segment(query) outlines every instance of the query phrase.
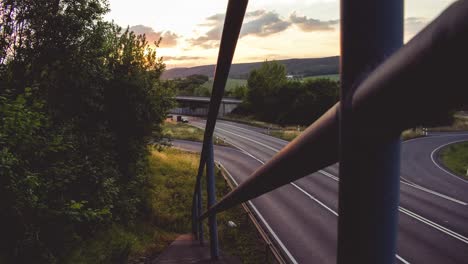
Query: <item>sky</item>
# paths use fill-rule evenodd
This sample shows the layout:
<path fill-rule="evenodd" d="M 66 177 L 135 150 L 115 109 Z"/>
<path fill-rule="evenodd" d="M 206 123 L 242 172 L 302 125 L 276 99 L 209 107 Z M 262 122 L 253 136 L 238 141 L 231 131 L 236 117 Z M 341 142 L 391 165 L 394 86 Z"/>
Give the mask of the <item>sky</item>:
<path fill-rule="evenodd" d="M 250 0 L 248 6 L 234 58 L 234 63 L 293 58 L 314 58 L 339 55 L 339 0 Z M 124 27 L 128 27 L 136 33 L 146 35 L 151 44 L 162 36 L 162 41 L 157 49 L 158 56 L 162 56 L 168 68 L 197 66 L 216 63 L 227 0 L 159 0 L 108 0 L 111 11 L 106 15 L 106 19 Z M 409 40 L 426 25 L 435 18 L 449 5 L 456 0 L 405 0 L 405 42 Z"/>

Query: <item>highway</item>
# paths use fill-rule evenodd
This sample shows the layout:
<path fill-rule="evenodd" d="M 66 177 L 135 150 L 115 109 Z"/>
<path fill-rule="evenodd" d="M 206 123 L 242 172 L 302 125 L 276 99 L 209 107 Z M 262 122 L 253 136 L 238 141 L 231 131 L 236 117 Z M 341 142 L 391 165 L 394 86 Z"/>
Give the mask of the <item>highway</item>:
<path fill-rule="evenodd" d="M 468 139 L 468 134 L 453 134 L 447 133 L 411 140 L 403 143 L 402 150 L 401 184 L 398 244 L 396 263 L 468 263 L 468 191 L 468 182 L 450 174 L 437 165 L 436 154 L 438 148 L 449 143 Z M 336 257 L 338 194 L 338 167 L 336 164 L 252 200 L 251 205 L 273 240 L 283 251 L 291 263 L 336 263 Z M 235 182 L 239 183 L 245 180 L 250 174 L 284 147 L 288 142 L 263 134 L 261 129 L 241 124 L 218 120 L 215 133 L 238 149 L 215 146 L 215 159 L 225 167 Z M 198 143 L 184 141 L 175 141 L 174 146 L 199 152 L 202 146 Z M 190 121 L 193 126 L 204 128 L 204 121 Z"/>

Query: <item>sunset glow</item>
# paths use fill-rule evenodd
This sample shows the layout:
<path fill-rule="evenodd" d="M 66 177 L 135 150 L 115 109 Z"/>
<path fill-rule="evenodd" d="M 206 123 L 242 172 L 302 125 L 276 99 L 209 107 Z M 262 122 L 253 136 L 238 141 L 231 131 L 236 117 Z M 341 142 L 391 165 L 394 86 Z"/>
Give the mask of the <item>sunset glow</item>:
<path fill-rule="evenodd" d="M 305 58 L 332 56 L 339 54 L 339 0 L 278 0 L 266 1 L 250 1 L 235 56 L 234 62 L 243 62 L 260 61 L 268 59 Z M 163 1 L 139 0 L 128 1 L 118 0 L 109 0 L 111 12 L 105 17 L 123 27 L 129 27 L 137 33 L 145 33 L 151 42 L 163 37 L 162 42 L 158 51 L 158 56 L 163 56 L 168 68 L 212 64 L 216 62 L 220 35 L 222 28 L 227 1 L 223 0 L 211 1 L 206 0 L 194 1 L 179 0 Z M 450 0 L 410 0 L 405 2 L 405 42 L 410 39 L 441 12 L 444 8 L 454 1 Z"/>

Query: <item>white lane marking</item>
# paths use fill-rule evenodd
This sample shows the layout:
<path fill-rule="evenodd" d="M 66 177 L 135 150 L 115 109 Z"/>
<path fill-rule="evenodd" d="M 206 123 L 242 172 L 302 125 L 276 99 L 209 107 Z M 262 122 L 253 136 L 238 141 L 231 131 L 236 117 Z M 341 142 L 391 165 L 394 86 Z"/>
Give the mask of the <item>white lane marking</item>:
<path fill-rule="evenodd" d="M 336 216 L 338 216 L 338 213 L 329 207 L 306 191 L 300 187 L 296 184 L 292 182 L 291 185 L 300 191 L 314 201 L 330 212 Z M 337 181 L 339 181 L 337 177 L 329 173 L 322 170 L 318 171 L 320 172 L 326 176 L 336 180 Z M 255 159 L 261 164 L 265 164 L 266 163 L 262 161 L 255 157 L 255 156 L 244 150 L 241 150 L 244 152 Z M 410 263 L 397 254 L 396 253 L 396 258 L 406 264 L 410 264 Z M 228 173 L 228 174 L 233 181 L 238 185 L 237 183 L 229 172 L 225 169 Z M 248 204 L 251 204 L 250 200 Z M 266 223 L 266 222 L 267 221 L 263 222 Z"/>
<path fill-rule="evenodd" d="M 467 139 L 463 140 L 459 140 L 450 142 L 440 146 L 433 150 L 430 155 L 432 161 L 438 168 L 446 173 L 451 176 L 456 178 L 461 181 L 465 183 L 468 183 L 468 181 L 463 179 L 460 177 L 456 175 L 455 175 L 442 167 L 436 162 L 434 158 L 434 154 L 440 149 L 451 144 L 457 143 L 460 142 L 468 141 Z"/>
<path fill-rule="evenodd" d="M 416 219 L 423 223 L 424 223 L 432 227 L 449 235 L 466 243 L 468 243 L 468 238 L 464 237 L 464 236 L 453 231 L 427 219 L 411 211 L 400 206 L 399 207 L 400 212 L 407 214 L 407 215 Z M 340 180 L 336 177 L 326 172 L 325 176 L 329 177 L 336 181 Z M 463 204 L 463 203 L 464 202 L 458 201 L 459 202 Z M 464 203 L 464 205 L 466 205 L 466 203 Z M 400 182 L 404 183 L 403 181 Z"/>
<path fill-rule="evenodd" d="M 437 192 L 414 184 L 413 185 L 400 181 L 401 182 L 408 185 L 409 186 L 434 195 L 447 200 L 464 205 L 466 207 L 467 203 L 443 194 Z M 216 128 L 227 133 L 233 134 L 234 135 L 245 139 L 258 144 L 278 153 L 281 150 L 274 148 L 262 143 L 250 138 L 222 129 L 218 128 Z M 326 175 L 326 176 L 330 175 L 332 175 L 328 173 L 323 171 L 324 170 L 319 170 L 319 172 Z M 454 176 L 460 179 L 462 179 L 460 177 Z M 431 157 L 432 159 L 432 155 L 431 153 Z M 435 164 L 438 166 L 440 165 Z"/>
<path fill-rule="evenodd" d="M 407 214 L 407 215 L 416 219 L 423 223 L 424 223 L 434 228 L 447 234 L 468 244 L 468 238 L 464 237 L 464 236 L 433 222 L 411 211 L 400 206 L 399 207 L 400 212 Z M 329 177 L 336 181 L 340 180 L 336 177 L 326 172 L 325 176 Z M 463 204 L 463 202 L 459 201 L 460 202 Z M 400 182 L 404 183 L 403 181 Z"/>
<path fill-rule="evenodd" d="M 252 130 L 237 126 L 225 123 L 226 122 L 218 122 L 218 123 L 223 125 L 232 127 L 240 129 L 246 131 L 250 133 L 254 132 L 255 133 L 262 136 L 269 136 L 269 135 L 263 133 L 257 132 L 259 131 Z M 290 143 L 290 142 L 279 138 L 270 136 L 271 137 L 271 140 L 275 140 L 280 142 L 283 143 Z"/>
<path fill-rule="evenodd" d="M 400 261 L 405 264 L 409 264 L 411 263 L 407 261 L 398 255 L 396 255 L 396 258 Z"/>
<path fill-rule="evenodd" d="M 267 222 L 262 215 L 251 201 L 248 201 L 248 203 L 263 223 L 270 233 L 274 238 L 289 258 L 292 263 L 296 264 L 298 263 L 295 258 L 294 258 L 290 252 L 276 234 L 271 227 Z M 218 163 L 227 173 L 228 175 L 235 184 L 238 187 L 238 183 L 225 167 L 220 163 Z"/>
<path fill-rule="evenodd" d="M 223 141 L 225 141 L 232 145 L 238 149 L 243 153 L 259 162 L 259 163 L 264 164 L 265 164 L 265 162 L 259 159 L 250 153 L 248 152 L 238 145 L 234 143 L 230 140 L 223 139 L 225 140 Z M 201 128 L 197 126 L 192 124 L 194 126 L 199 128 Z"/>
<path fill-rule="evenodd" d="M 464 237 L 464 236 L 453 231 L 423 217 L 411 211 L 400 206 L 399 207 L 399 211 L 420 221 L 442 232 L 467 244 L 468 244 L 468 238 Z"/>
<path fill-rule="evenodd" d="M 300 187 L 296 184 L 295 183 L 291 183 L 291 185 L 292 185 L 302 192 L 304 194 L 314 201 L 316 202 L 327 210 L 333 214 L 338 217 L 339 216 L 337 212 L 332 209 L 324 204 L 324 203 L 320 201 L 309 193 Z M 396 258 L 402 262 L 406 264 L 410 264 L 410 263 L 397 254 L 396 253 Z"/>
<path fill-rule="evenodd" d="M 412 183 L 408 183 L 403 181 L 399 181 L 402 183 L 409 186 L 420 190 L 426 192 L 440 197 L 447 200 L 460 204 L 465 206 L 468 205 L 468 203 L 462 201 L 451 197 L 426 188 L 419 185 Z"/>
<path fill-rule="evenodd" d="M 316 202 L 330 212 L 336 216 L 338 216 L 337 212 L 334 211 L 334 210 L 327 206 L 316 198 L 307 192 L 296 184 L 294 183 L 289 183 L 293 186 L 299 190 L 304 194 Z"/>
<path fill-rule="evenodd" d="M 402 208 L 405 212 L 404 213 L 420 221 L 421 222 L 426 224 L 453 237 L 456 238 L 468 244 L 468 239 L 461 235 L 451 230 L 437 224 L 421 216 L 420 216 L 413 212 L 400 206 L 400 212 Z M 339 182 L 339 178 L 329 173 L 322 170 L 319 171 L 319 172 Z M 241 137 L 261 145 L 265 144 L 256 141 L 252 139 L 244 137 L 228 131 L 224 130 L 224 131 Z M 266 147 L 271 149 L 275 149 L 270 147 L 265 145 Z M 250 153 L 249 152 L 250 156 L 255 157 Z M 244 152 L 248 153 L 248 152 L 244 150 Z M 280 150 L 276 150 L 277 153 Z M 264 164 L 264 161 L 260 163 Z M 462 239 L 466 239 L 466 242 L 464 240 Z M 314 197 L 313 196 L 309 194 L 310 196 Z"/>
<path fill-rule="evenodd" d="M 234 135 L 239 137 L 250 141 L 260 145 L 271 150 L 275 152 L 279 152 L 280 150 L 269 146 L 256 140 L 240 135 L 236 133 L 231 132 L 220 128 L 215 128 L 218 130 Z"/>
<path fill-rule="evenodd" d="M 468 203 L 464 202 L 452 197 L 443 194 L 429 189 L 421 186 L 414 183 L 407 183 L 401 180 L 400 182 L 409 186 L 428 193 L 450 201 L 456 203 L 466 206 Z M 231 132 L 223 129 L 217 128 L 218 129 L 253 142 L 263 146 L 275 152 L 281 151 L 275 148 L 274 148 L 262 143 L 250 138 Z M 335 177 L 336 181 L 338 178 L 320 169 L 319 172 L 329 177 Z M 246 151 L 240 148 L 231 142 L 229 143 L 240 149 L 247 154 L 252 157 L 258 159 Z M 431 153 L 431 158 L 436 165 L 440 168 L 445 171 L 445 170 L 435 163 L 433 158 L 433 154 L 437 149 Z M 452 175 L 458 179 L 462 180 L 460 177 Z M 460 142 L 465 140 L 456 141 L 451 143 Z M 249 130 L 241 127 L 241 129 L 248 131 Z M 229 126 L 236 127 L 231 125 L 225 124 Z M 259 133 L 254 131 L 250 131 L 248 132 L 252 132 Z M 447 173 L 451 174 L 451 173 L 446 171 Z M 445 145 L 452 144 L 449 143 Z M 442 147 L 446 145 L 440 146 Z"/>

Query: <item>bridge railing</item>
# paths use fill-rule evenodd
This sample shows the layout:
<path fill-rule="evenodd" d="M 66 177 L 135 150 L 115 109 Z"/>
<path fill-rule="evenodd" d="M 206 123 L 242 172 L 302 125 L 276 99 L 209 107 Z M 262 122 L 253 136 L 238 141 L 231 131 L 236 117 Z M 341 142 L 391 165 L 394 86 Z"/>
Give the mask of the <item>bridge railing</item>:
<path fill-rule="evenodd" d="M 201 180 L 206 167 L 207 204 L 207 208 L 211 208 L 216 203 L 216 194 L 214 178 L 213 134 L 218 114 L 229 72 L 243 20 L 247 6 L 247 0 L 230 0 L 228 4 L 220 46 L 213 84 L 213 87 L 208 112 L 200 161 L 193 198 L 192 215 L 192 231 L 202 245 L 204 243 L 203 234 L 203 226 L 202 222 L 199 218 L 202 212 L 202 195 Z M 219 255 L 217 231 L 216 214 L 211 214 L 208 219 L 210 240 L 211 257 L 216 260 Z"/>
<path fill-rule="evenodd" d="M 193 215 L 193 230 L 203 244 L 202 220 L 208 216 L 210 225 L 210 242 L 213 258 L 218 257 L 215 214 L 258 196 L 340 161 L 338 242 L 337 263 L 391 263 L 395 262 L 399 187 L 400 135 L 403 130 L 420 125 L 435 125 L 446 119 L 447 112 L 468 102 L 468 88 L 466 84 L 468 53 L 468 0 L 457 1 L 403 47 L 403 0 L 365 0 L 352 3 L 348 0 L 341 0 L 341 100 L 269 161 L 258 169 L 245 181 L 216 204 L 214 200 L 213 153 L 213 135 L 217 110 L 224 88 L 247 2 L 230 0 L 228 5 L 210 107 L 194 198 Z M 208 210 L 202 214 L 200 181 L 205 165 L 207 166 Z"/>

